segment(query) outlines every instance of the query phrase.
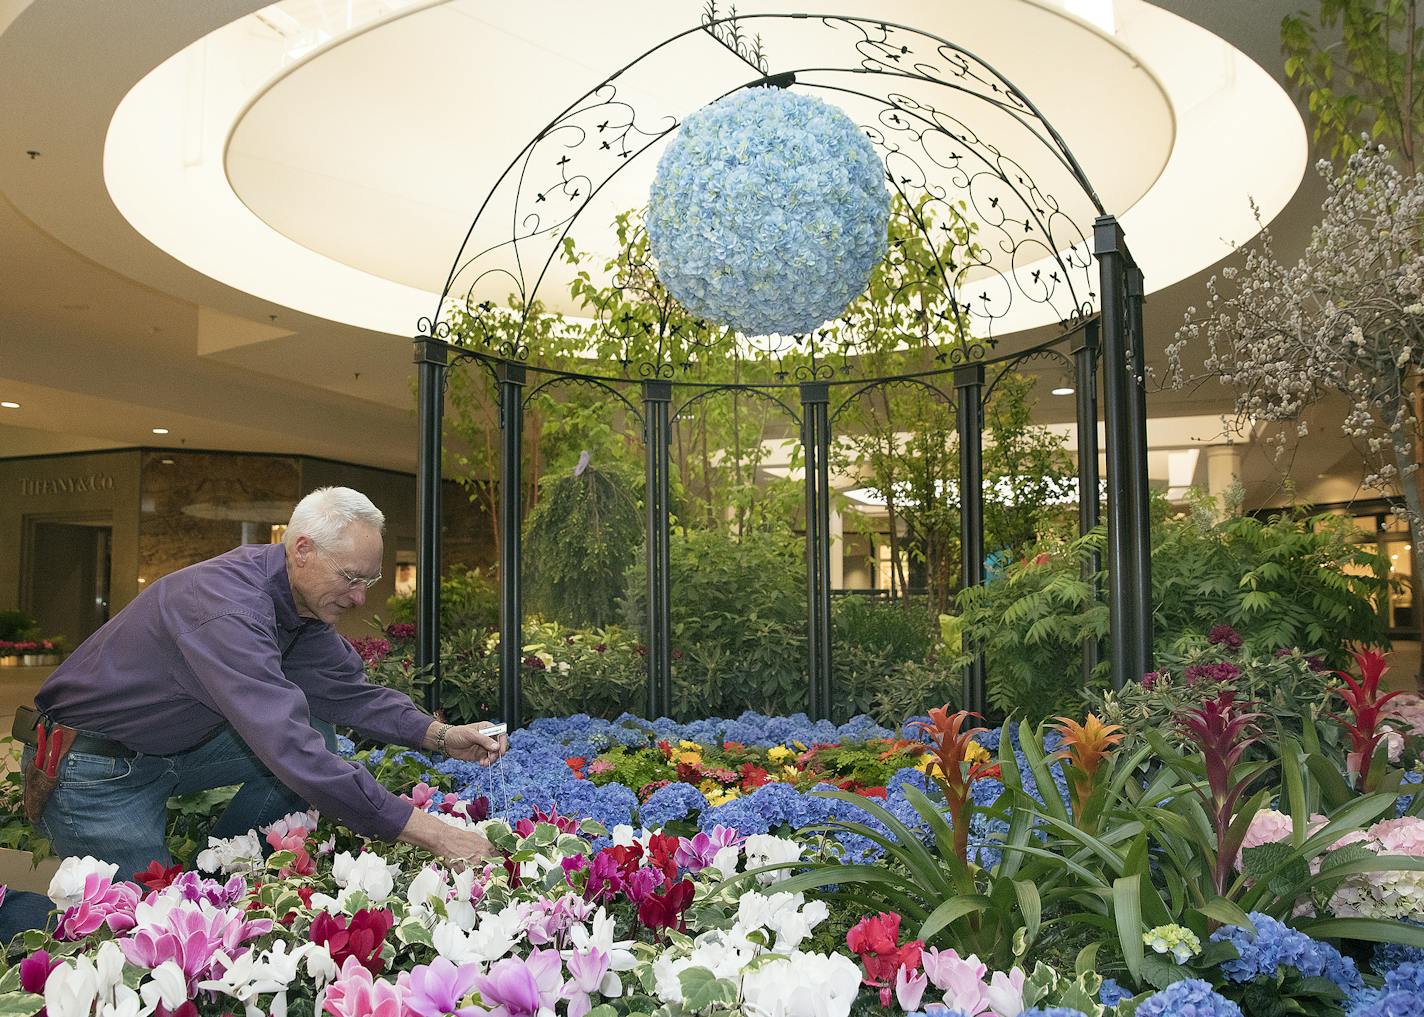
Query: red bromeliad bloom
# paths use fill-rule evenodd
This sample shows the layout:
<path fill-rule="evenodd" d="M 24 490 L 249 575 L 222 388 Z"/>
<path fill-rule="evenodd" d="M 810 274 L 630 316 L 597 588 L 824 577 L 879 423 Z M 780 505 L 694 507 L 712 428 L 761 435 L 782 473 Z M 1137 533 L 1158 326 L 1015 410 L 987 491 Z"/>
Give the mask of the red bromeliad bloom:
<path fill-rule="evenodd" d="M 1252 774 L 1232 782 L 1233 772 L 1248 747 L 1261 737 L 1253 728 L 1253 722 L 1262 714 L 1253 712 L 1239 712 L 1244 705 L 1236 703 L 1234 690 L 1228 688 L 1184 714 L 1178 722 L 1183 732 L 1202 754 L 1209 791 L 1201 796 L 1217 836 L 1217 854 L 1214 878 L 1216 895 L 1224 896 L 1234 875 L 1233 866 L 1246 833 L 1245 828 L 1233 832 L 1231 828 L 1237 805 L 1256 775 Z"/>
<path fill-rule="evenodd" d="M 656 744 L 666 760 L 671 760 L 674 752 L 672 745 L 667 739 L 661 739 Z"/>
<path fill-rule="evenodd" d="M 1347 757 L 1347 767 L 1356 778 L 1360 792 L 1369 791 L 1369 773 L 1376 750 L 1384 735 L 1380 728 L 1387 704 L 1401 693 L 1397 692 L 1380 695 L 1380 686 L 1387 664 L 1383 655 L 1376 650 L 1372 649 L 1352 653 L 1361 674 L 1361 681 L 1357 682 L 1345 671 L 1336 672 L 1348 688 L 1337 692 L 1351 712 L 1353 720 L 1349 721 L 1336 714 L 1329 715 L 1344 727 L 1350 739 L 1352 750 Z"/>
<path fill-rule="evenodd" d="M 162 866 L 160 862 L 153 860 L 146 869 L 133 875 L 132 881 L 144 885 L 152 891 L 159 891 L 170 885 L 182 871 L 182 865 L 177 865 L 166 868 Z"/>
<path fill-rule="evenodd" d="M 659 930 L 676 928 L 679 932 L 686 932 L 685 913 L 692 903 L 695 887 L 690 879 L 684 879 L 670 885 L 664 894 L 651 893 L 638 905 L 638 920 L 647 928 L 656 934 Z"/>
<path fill-rule="evenodd" d="M 962 710 L 950 715 L 946 706 L 929 710 L 930 721 L 914 723 L 930 736 L 932 761 L 927 770 L 928 776 L 938 784 L 943 792 L 949 809 L 956 853 L 961 861 L 967 863 L 968 849 L 970 788 L 977 780 L 988 777 L 993 764 L 984 758 L 967 763 L 966 755 L 975 735 L 987 731 L 983 726 L 963 730 L 967 721 L 978 714 Z"/>
<path fill-rule="evenodd" d="M 586 757 L 578 756 L 567 758 L 565 761 L 575 779 L 584 779 L 584 768 L 587 763 Z"/>
<path fill-rule="evenodd" d="M 920 967 L 923 942 L 916 939 L 900 946 L 898 941 L 901 916 L 895 913 L 882 913 L 873 917 L 866 917 L 849 930 L 847 937 L 847 947 L 859 956 L 865 971 L 864 985 L 879 987 L 882 1005 L 889 1006 L 897 972 L 903 965 L 911 975 Z"/>
<path fill-rule="evenodd" d="M 350 956 L 374 975 L 380 975 L 386 966 L 381 954 L 385 939 L 393 924 L 392 912 L 384 909 L 361 909 L 348 919 L 343 915 L 334 916 L 326 912 L 319 913 L 311 924 L 310 939 L 320 945 L 325 945 L 338 967 Z"/>

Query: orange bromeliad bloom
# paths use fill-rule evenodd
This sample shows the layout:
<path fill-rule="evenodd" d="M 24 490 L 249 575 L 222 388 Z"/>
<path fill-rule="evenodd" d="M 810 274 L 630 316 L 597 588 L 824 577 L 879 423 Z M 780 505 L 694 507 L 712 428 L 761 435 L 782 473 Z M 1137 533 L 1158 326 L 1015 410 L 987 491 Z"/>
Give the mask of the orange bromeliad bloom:
<path fill-rule="evenodd" d="M 931 737 L 930 760 L 925 772 L 941 787 L 949 809 L 956 851 L 961 861 L 967 862 L 968 846 L 970 788 L 975 781 L 992 775 L 993 761 L 974 740 L 974 735 L 988 731 L 983 727 L 963 728 L 971 717 L 978 718 L 979 714 L 962 710 L 950 715 L 947 706 L 930 709 L 930 722 L 915 723 Z"/>
<path fill-rule="evenodd" d="M 1106 756 L 1126 736 L 1119 725 L 1106 725 L 1091 712 L 1082 724 L 1063 716 L 1055 718 L 1059 723 L 1051 728 L 1061 734 L 1063 748 L 1053 757 L 1068 762 L 1066 775 L 1070 781 L 1075 815 L 1081 818 L 1085 802 L 1092 796 L 1097 772 Z"/>

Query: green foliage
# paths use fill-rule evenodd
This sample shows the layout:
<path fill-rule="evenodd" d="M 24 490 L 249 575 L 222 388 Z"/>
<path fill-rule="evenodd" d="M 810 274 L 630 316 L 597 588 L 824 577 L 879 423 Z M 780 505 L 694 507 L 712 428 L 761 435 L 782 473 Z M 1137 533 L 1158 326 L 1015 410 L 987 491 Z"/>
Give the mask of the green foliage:
<path fill-rule="evenodd" d="M 1235 688 L 1238 702 L 1250 702 L 1253 711 L 1262 713 L 1263 742 L 1258 744 L 1252 758 L 1259 758 L 1262 752 L 1278 753 L 1281 733 L 1300 739 L 1308 734 L 1328 746 L 1343 767 L 1345 749 L 1339 742 L 1339 726 L 1324 721 L 1332 690 L 1340 685 L 1334 674 L 1296 649 L 1283 654 L 1256 655 L 1243 648 L 1235 651 L 1224 645 L 1212 646 L 1203 640 L 1180 651 L 1168 651 L 1158 656 L 1156 677 L 1147 684 L 1131 683 L 1116 693 L 1101 688 L 1088 691 L 1088 707 L 1106 722 L 1121 725 L 1133 739 L 1155 730 L 1174 736 L 1173 721 L 1187 708 L 1199 704 L 1204 696 L 1224 687 Z M 1226 682 L 1194 677 L 1198 670 L 1222 663 L 1230 664 L 1240 674 Z"/>
<path fill-rule="evenodd" d="M 1418 25 L 1415 0 L 1320 0 L 1314 18 L 1303 11 L 1283 19 L 1282 44 L 1286 54 L 1285 74 L 1306 96 L 1315 139 L 1329 144 L 1332 157 L 1348 156 L 1358 148 L 1363 134 L 1400 154 L 1410 175 L 1417 169 L 1418 141 L 1424 122 L 1424 75 L 1418 73 L 1424 53 L 1424 33 Z"/>
<path fill-rule="evenodd" d="M 748 708 L 768 712 L 804 709 L 806 689 L 806 587 L 804 550 L 799 540 L 789 534 L 747 533 L 738 538 L 718 531 L 690 531 L 673 535 L 670 545 L 672 643 L 675 651 L 675 707 L 682 716 L 734 716 Z M 641 553 L 626 574 L 625 618 L 631 630 L 645 631 L 646 563 Z"/>
<path fill-rule="evenodd" d="M 528 608 L 534 613 L 569 626 L 606 626 L 616 621 L 624 574 L 642 541 L 644 525 L 629 477 L 589 466 L 579 475 L 569 474 L 545 485 L 539 502 L 528 520 L 524 556 L 524 575 Z"/>
<path fill-rule="evenodd" d="M 1310 518 L 1285 513 L 1265 520 L 1247 516 L 1215 521 L 1195 514 L 1157 521 L 1153 527 L 1153 584 L 1155 651 L 1158 655 L 1182 654 L 1202 645 L 1213 627 L 1228 623 L 1244 637 L 1246 654 L 1264 657 L 1279 648 L 1298 647 L 1320 655 L 1332 668 L 1345 665 L 1349 643 L 1381 644 L 1386 634 L 1374 601 L 1388 587 L 1381 559 L 1358 545 L 1349 520 L 1329 514 Z M 1082 691 L 1081 648 L 1084 638 L 1106 639 L 1109 614 L 1082 573 L 1092 551 L 1102 556 L 1104 537 L 1102 528 L 1067 545 L 1049 545 L 1040 553 L 1010 565 L 1003 576 L 958 596 L 967 641 L 984 646 L 990 700 L 997 709 L 1036 718 L 1070 710 Z M 1106 678 L 1108 662 L 1103 660 L 1095 677 Z M 1096 578 L 1100 589 L 1110 580 L 1104 572 Z"/>
<path fill-rule="evenodd" d="M 39 638 L 39 629 L 37 620 L 24 611 L 14 610 L 0 611 L 0 641 L 6 642 L 35 640 Z"/>
<path fill-rule="evenodd" d="M 857 596 L 844 596 L 832 602 L 833 641 L 836 647 L 853 646 L 879 654 L 892 664 L 923 660 L 930 654 L 938 635 L 937 620 L 930 616 L 923 601 L 889 601 Z"/>
<path fill-rule="evenodd" d="M 499 614 L 498 591 L 493 579 L 479 569 L 456 568 L 442 578 L 440 594 L 441 631 L 448 633 L 463 629 L 473 629 L 484 632 L 497 627 Z M 414 593 L 388 597 L 386 608 L 390 623 L 414 623 L 416 607 Z"/>

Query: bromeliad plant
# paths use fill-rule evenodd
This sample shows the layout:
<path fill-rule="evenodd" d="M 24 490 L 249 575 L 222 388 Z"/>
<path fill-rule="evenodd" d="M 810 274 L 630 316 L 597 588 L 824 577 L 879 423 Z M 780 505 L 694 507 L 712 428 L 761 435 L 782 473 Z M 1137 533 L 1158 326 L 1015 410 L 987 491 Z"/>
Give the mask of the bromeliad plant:
<path fill-rule="evenodd" d="M 1062 749 L 1053 757 L 1066 762 L 1065 772 L 1070 785 L 1074 816 L 1080 828 L 1091 831 L 1096 828 L 1095 816 L 1089 816 L 1089 806 L 1095 792 L 1100 768 L 1113 750 L 1125 736 L 1120 726 L 1103 723 L 1095 714 L 1089 713 L 1085 721 L 1081 724 L 1067 717 L 1056 717 L 1059 723 L 1051 727 L 1062 736 Z"/>
<path fill-rule="evenodd" d="M 1381 695 L 1380 685 L 1388 663 L 1378 650 L 1355 651 L 1353 657 L 1362 677 L 1358 682 L 1344 670 L 1336 673 L 1347 687 L 1336 691 L 1350 711 L 1350 719 L 1334 714 L 1329 715 L 1345 729 L 1352 749 L 1347 757 L 1347 770 L 1360 792 L 1367 793 L 1378 785 L 1383 767 L 1374 765 L 1376 752 L 1386 733 L 1382 726 L 1387 704 L 1402 693 L 1396 692 Z"/>
<path fill-rule="evenodd" d="M 980 715 L 962 710 L 950 715 L 947 706 L 929 710 L 930 721 L 916 721 L 913 726 L 925 732 L 930 740 L 930 764 L 925 772 L 942 790 L 949 811 L 953 837 L 954 853 L 961 863 L 968 864 L 968 847 L 970 816 L 970 789 L 974 782 L 987 776 L 998 776 L 998 767 L 974 740 L 975 735 L 988 731 L 982 727 L 964 728 L 969 719 Z"/>

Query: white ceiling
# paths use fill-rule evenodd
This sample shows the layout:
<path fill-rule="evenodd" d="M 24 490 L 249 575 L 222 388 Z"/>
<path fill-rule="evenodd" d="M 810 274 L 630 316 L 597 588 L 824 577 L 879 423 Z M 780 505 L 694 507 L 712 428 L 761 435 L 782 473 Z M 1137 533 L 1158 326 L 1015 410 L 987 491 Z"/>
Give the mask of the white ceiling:
<path fill-rule="evenodd" d="M 260 8 L 250 0 L 151 0 L 143 10 L 79 0 L 0 0 L 0 265 L 0 397 L 22 403 L 18 411 L 0 410 L 0 455 L 144 444 L 300 452 L 410 470 L 415 449 L 408 343 L 379 331 L 342 324 L 217 281 L 150 244 L 117 210 L 104 182 L 104 146 L 115 111 L 136 83 L 195 40 Z M 428 289 L 432 265 L 442 280 L 452 241 L 496 166 L 509 160 L 507 133 L 544 115 L 553 94 L 578 93 L 635 44 L 628 26 L 645 23 L 654 39 L 697 13 L 674 4 L 605 4 L 591 21 L 588 5 L 556 0 L 521 6 L 454 0 L 329 47 L 318 58 L 281 67 L 232 135 L 226 168 L 247 206 L 298 246 L 398 285 Z M 900 18 L 960 40 L 980 32 L 983 50 L 1043 105 L 1103 193 L 1130 203 L 1158 178 L 1179 129 L 1138 67 L 1100 36 L 1076 24 L 1071 65 L 1039 42 L 1043 25 L 1068 25 L 1061 16 L 1020 0 L 949 4 L 905 0 Z M 1279 77 L 1276 26 L 1295 0 L 1262 1 L 1247 12 L 1230 0 L 1158 4 L 1212 28 Z M 1148 308 L 1157 346 L 1187 301 L 1199 299 L 1200 277 L 1158 293 Z M 702 102 L 686 74 L 670 73 L 643 93 L 686 110 Z M 1153 395 L 1153 413 L 1200 412 L 1224 405 L 1220 396 Z M 1286 237 L 1298 236 L 1319 193 L 1307 183 L 1279 223 Z M 707 57 L 729 81 L 745 74 L 728 57 Z M 1136 102 L 1133 118 L 1104 117 L 1127 94 Z M 1072 400 L 1045 401 L 1043 416 L 1064 418 Z M 393 59 L 370 63 L 377 44 L 396 46 Z M 610 211 L 638 194 L 635 187 L 609 204 Z M 150 435 L 154 425 L 171 428 L 165 439 Z"/>

